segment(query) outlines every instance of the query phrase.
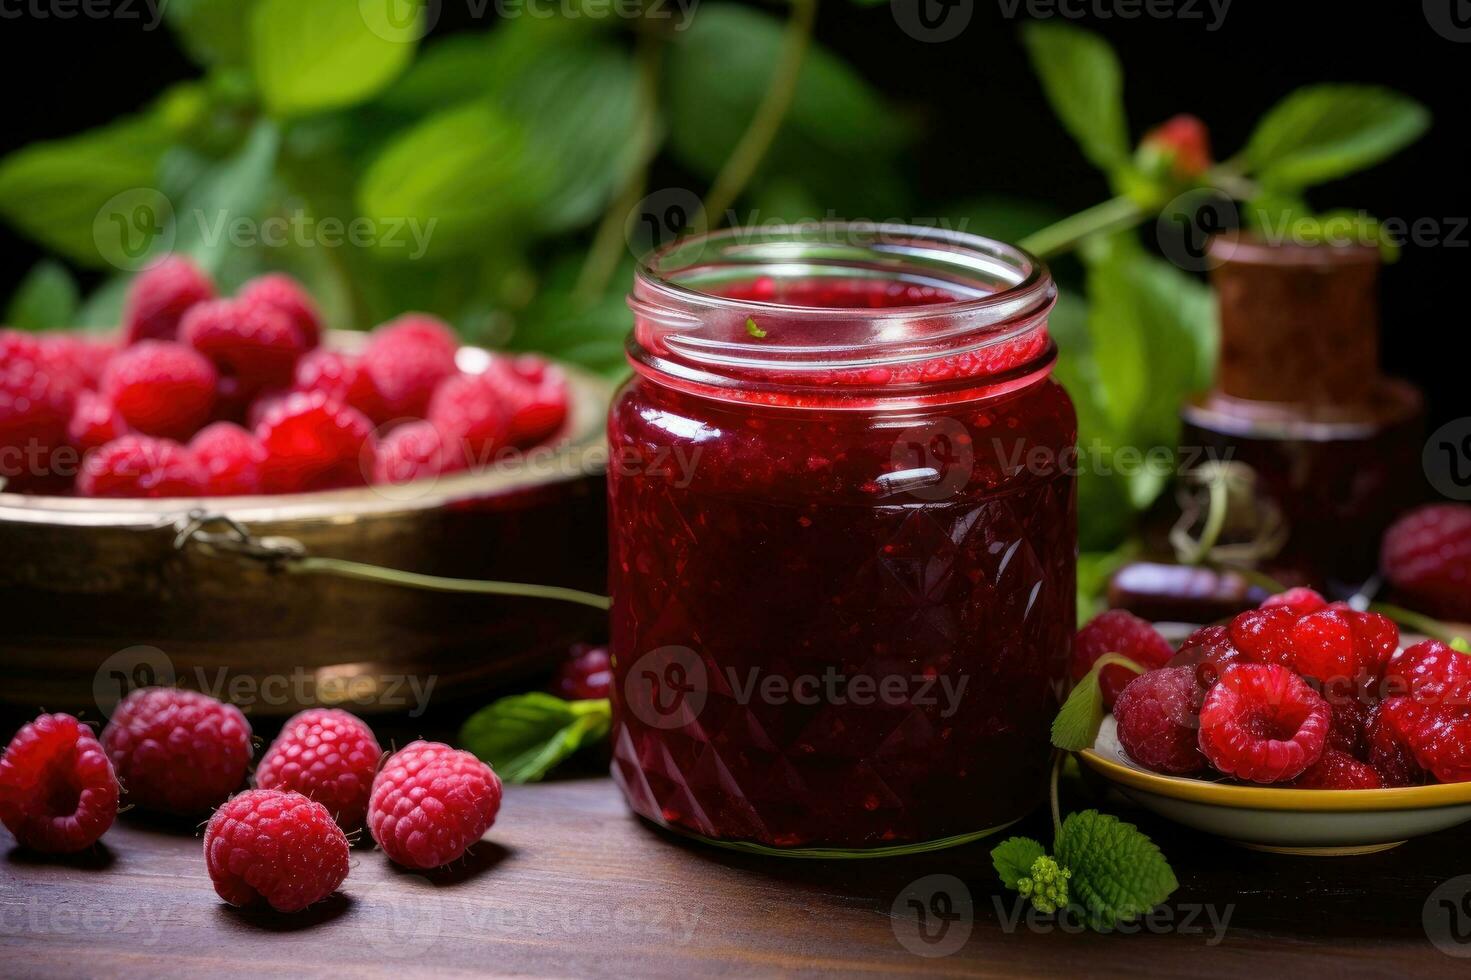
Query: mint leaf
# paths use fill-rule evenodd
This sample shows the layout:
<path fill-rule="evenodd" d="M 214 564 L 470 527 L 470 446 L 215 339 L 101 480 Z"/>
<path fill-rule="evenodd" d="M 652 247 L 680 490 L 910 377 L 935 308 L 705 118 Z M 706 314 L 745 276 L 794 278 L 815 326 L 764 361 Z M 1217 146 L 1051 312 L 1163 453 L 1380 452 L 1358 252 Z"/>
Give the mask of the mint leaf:
<path fill-rule="evenodd" d="M 190 57 L 198 64 L 237 66 L 245 63 L 248 34 L 247 23 L 251 4 L 238 0 L 168 0 L 164 9 L 165 19 Z"/>
<path fill-rule="evenodd" d="M 996 846 L 991 852 L 991 858 L 1002 883 L 1008 889 L 1016 890 L 1018 880 L 1029 875 L 1032 867 L 1037 859 L 1045 856 L 1045 848 L 1036 840 L 1023 837 L 1013 837 Z"/>
<path fill-rule="evenodd" d="M 366 100 L 389 85 L 412 61 L 423 24 L 423 0 L 342 0 L 326 3 L 291 0 L 257 0 L 249 22 L 253 73 L 262 100 L 273 115 L 287 117 L 349 106 Z"/>
<path fill-rule="evenodd" d="M 1129 163 L 1129 143 L 1122 91 L 1122 69 L 1111 46 L 1100 37 L 1083 29 L 1059 23 L 1031 22 L 1023 28 L 1022 37 L 1050 104 L 1070 134 L 1075 138 L 1090 161 L 1106 172 L 1120 170 Z"/>
<path fill-rule="evenodd" d="M 25 330 L 39 330 L 75 326 L 74 318 L 79 304 L 79 291 L 75 280 L 66 268 L 53 260 L 42 260 L 33 267 L 19 286 L 4 314 L 3 322 L 12 327 Z"/>
<path fill-rule="evenodd" d="M 1067 751 L 1080 751 L 1093 745 L 1104 716 L 1102 693 L 1097 669 L 1091 671 L 1076 684 L 1052 723 L 1051 736 L 1053 745 Z"/>
<path fill-rule="evenodd" d="M 767 336 L 767 332 L 759 326 L 753 317 L 748 317 L 745 323 L 745 331 L 752 337 L 758 339 L 763 339 Z"/>
<path fill-rule="evenodd" d="M 611 720 L 610 703 L 606 700 L 566 701 L 548 694 L 534 692 L 500 699 L 472 716 L 462 726 L 459 737 L 461 745 L 492 766 L 504 781 L 512 784 L 539 781 L 559 763 L 582 747 L 602 739 L 608 732 Z"/>
<path fill-rule="evenodd" d="M 1299 188 L 1346 175 L 1381 161 L 1418 139 L 1429 126 L 1431 114 L 1415 100 L 1386 88 L 1357 85 L 1321 85 L 1302 88 L 1288 95 L 1262 118 L 1247 144 L 1245 156 L 1259 182 L 1280 189 Z"/>
<path fill-rule="evenodd" d="M 1133 825 L 1093 809 L 1068 815 L 1054 845 L 1057 860 L 1073 873 L 1069 883 L 1071 897 L 1083 905 L 1094 928 L 1105 930 L 1120 922 L 1135 919 L 1162 903 L 1179 885 L 1167 861 L 1156 845 Z"/>

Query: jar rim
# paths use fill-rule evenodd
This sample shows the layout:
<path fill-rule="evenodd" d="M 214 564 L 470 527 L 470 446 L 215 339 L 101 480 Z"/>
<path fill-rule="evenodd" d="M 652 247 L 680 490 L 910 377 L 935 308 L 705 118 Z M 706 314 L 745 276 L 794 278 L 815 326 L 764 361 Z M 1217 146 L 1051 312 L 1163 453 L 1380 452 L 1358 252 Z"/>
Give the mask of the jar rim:
<path fill-rule="evenodd" d="M 827 386 L 851 396 L 886 401 L 913 397 L 919 388 L 972 387 L 1037 362 L 1046 371 L 1054 354 L 1044 326 L 1057 292 L 1046 264 L 1017 246 L 951 229 L 872 222 L 823 222 L 806 224 L 726 229 L 677 240 L 641 258 L 628 302 L 636 317 L 627 352 L 636 370 L 739 397 L 776 388 Z M 724 295 L 713 288 L 764 278 L 820 280 L 825 277 L 933 287 L 954 297 L 910 306 L 816 306 Z M 768 318 L 787 327 L 772 337 L 742 329 L 754 318 Z M 1007 350 L 1022 350 L 1026 356 L 1006 360 Z"/>

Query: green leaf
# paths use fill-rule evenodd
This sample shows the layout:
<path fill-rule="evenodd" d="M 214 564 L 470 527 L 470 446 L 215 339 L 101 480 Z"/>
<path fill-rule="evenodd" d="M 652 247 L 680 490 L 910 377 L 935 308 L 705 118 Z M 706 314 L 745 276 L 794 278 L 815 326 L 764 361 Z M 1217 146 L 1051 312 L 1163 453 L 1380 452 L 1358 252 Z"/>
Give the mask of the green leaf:
<path fill-rule="evenodd" d="M 514 784 L 539 781 L 559 763 L 584 746 L 595 743 L 606 735 L 611 723 L 610 703 L 606 700 L 566 701 L 548 694 L 533 692 L 498 700 L 470 717 L 460 731 L 460 744 L 490 765 L 505 782 Z"/>
<path fill-rule="evenodd" d="M 1133 825 L 1094 810 L 1087 810 L 1067 816 L 1055 841 L 1054 850 L 1058 861 L 1071 870 L 1070 893 L 1087 910 L 1092 927 L 1104 930 L 1142 916 L 1167 899 L 1179 885 L 1164 855 L 1153 842 Z"/>
<path fill-rule="evenodd" d="M 204 169 L 182 197 L 182 204 L 176 210 L 177 231 L 171 250 L 188 254 L 213 275 L 218 275 L 235 252 L 240 251 L 231 240 L 231 223 L 244 219 L 254 222 L 257 230 L 275 181 L 275 165 L 280 147 L 280 136 L 277 125 L 261 118 L 243 146 L 232 157 Z"/>
<path fill-rule="evenodd" d="M 1074 687 L 1052 723 L 1051 736 L 1053 746 L 1068 751 L 1080 751 L 1093 746 L 1104 715 L 1102 693 L 1097 670 L 1091 670 Z"/>
<path fill-rule="evenodd" d="M 4 324 L 22 330 L 39 330 L 75 326 L 74 320 L 79 303 L 79 290 L 74 278 L 64 266 L 52 260 L 42 260 L 33 267 L 18 287 L 4 315 Z"/>
<path fill-rule="evenodd" d="M 185 50 L 196 63 L 207 66 L 238 66 L 245 64 L 247 53 L 248 24 L 251 0 L 168 0 L 164 10 L 166 20 Z"/>
<path fill-rule="evenodd" d="M 581 301 L 569 293 L 548 291 L 543 293 L 521 319 L 509 345 L 512 349 L 545 353 L 581 366 L 610 378 L 618 378 L 628 373 L 629 368 L 625 353 L 625 339 L 632 327 L 632 315 L 620 290 L 590 303 Z"/>
<path fill-rule="evenodd" d="M 1129 140 L 1122 93 L 1122 70 L 1116 55 L 1106 41 L 1093 33 L 1067 24 L 1040 21 L 1026 24 L 1022 32 L 1023 40 L 1050 103 L 1065 127 L 1078 143 L 1089 160 L 1108 173 L 1127 167 L 1130 159 Z"/>
<path fill-rule="evenodd" d="M 156 197 L 155 172 L 173 134 L 159 118 L 149 114 L 130 118 L 65 139 L 30 144 L 0 161 L 0 213 L 11 225 L 53 251 L 88 267 L 103 267 L 118 249 L 118 238 L 135 229 L 116 227 L 103 212 L 123 197 Z"/>
<path fill-rule="evenodd" d="M 329 2 L 303 2 L 299 0 L 256 0 L 250 19 L 251 63 L 261 98 L 270 112 L 283 118 L 361 103 L 387 87 L 412 61 L 423 26 L 423 0 L 333 0 Z"/>
<path fill-rule="evenodd" d="M 1004 886 L 1012 890 L 1017 889 L 1017 880 L 1028 875 L 1032 866 L 1037 859 L 1045 856 L 1046 851 L 1042 844 L 1030 838 L 1020 837 L 1012 837 L 993 848 L 991 854 L 993 864 Z"/>
<path fill-rule="evenodd" d="M 515 234 L 519 222 L 546 199 L 547 175 L 528 166 L 527 137 L 521 126 L 484 98 L 431 116 L 391 141 L 369 167 L 358 185 L 357 200 L 360 213 L 385 228 L 413 220 L 429 233 L 429 256 L 443 258 L 472 252 L 498 236 Z M 382 249 L 379 254 L 389 258 L 410 259 L 408 249 Z"/>
<path fill-rule="evenodd" d="M 1464 653 L 1471 654 L 1471 642 L 1464 637 L 1456 636 L 1450 643 L 1451 648 L 1459 652 Z"/>
<path fill-rule="evenodd" d="M 1430 115 L 1426 108 L 1409 97 L 1385 88 L 1357 85 L 1317 85 L 1296 90 L 1266 114 L 1253 132 L 1244 154 L 1258 181 L 1278 189 L 1300 188 L 1342 176 L 1377 163 L 1415 141 L 1429 127 Z"/>
<path fill-rule="evenodd" d="M 767 335 L 767 331 L 761 328 L 753 317 L 747 317 L 745 325 L 745 329 L 748 335 L 756 339 L 764 339 Z"/>

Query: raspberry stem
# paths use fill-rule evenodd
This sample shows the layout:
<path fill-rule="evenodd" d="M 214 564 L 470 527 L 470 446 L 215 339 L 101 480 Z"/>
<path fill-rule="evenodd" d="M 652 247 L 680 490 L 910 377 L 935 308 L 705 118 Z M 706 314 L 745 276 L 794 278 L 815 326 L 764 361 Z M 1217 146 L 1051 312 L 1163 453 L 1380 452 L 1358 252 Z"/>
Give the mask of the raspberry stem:
<path fill-rule="evenodd" d="M 602 610 L 610 609 L 611 598 L 578 590 L 563 587 L 485 580 L 461 579 L 421 574 L 341 559 L 316 557 L 305 557 L 284 563 L 284 569 L 293 574 L 322 574 L 431 591 L 527 597 L 571 602 Z"/>
<path fill-rule="evenodd" d="M 1371 603 L 1367 610 L 1381 614 L 1401 625 L 1419 632 L 1427 636 L 1448 643 L 1453 643 L 1464 638 L 1441 621 L 1420 613 L 1387 603 Z"/>

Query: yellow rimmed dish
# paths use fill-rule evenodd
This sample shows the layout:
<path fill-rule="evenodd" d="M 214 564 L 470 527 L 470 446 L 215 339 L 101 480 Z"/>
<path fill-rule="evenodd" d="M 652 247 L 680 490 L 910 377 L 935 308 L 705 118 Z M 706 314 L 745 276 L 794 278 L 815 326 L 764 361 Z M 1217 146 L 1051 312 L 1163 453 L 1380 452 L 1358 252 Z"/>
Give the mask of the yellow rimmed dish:
<path fill-rule="evenodd" d="M 1409 839 L 1444 830 L 1471 820 L 1471 782 L 1370 790 L 1317 790 L 1243 785 L 1205 779 L 1162 775 L 1145 770 L 1130 758 L 1119 743 L 1113 717 L 1106 717 L 1093 747 L 1078 753 L 1081 762 L 1139 805 L 1173 821 L 1253 849 L 1289 854 L 1331 856 L 1373 853 L 1394 847 Z"/>

